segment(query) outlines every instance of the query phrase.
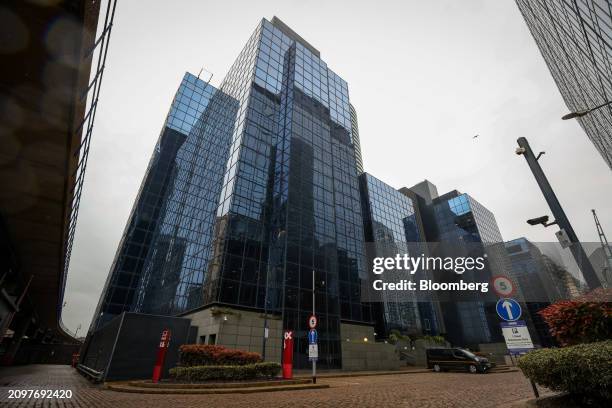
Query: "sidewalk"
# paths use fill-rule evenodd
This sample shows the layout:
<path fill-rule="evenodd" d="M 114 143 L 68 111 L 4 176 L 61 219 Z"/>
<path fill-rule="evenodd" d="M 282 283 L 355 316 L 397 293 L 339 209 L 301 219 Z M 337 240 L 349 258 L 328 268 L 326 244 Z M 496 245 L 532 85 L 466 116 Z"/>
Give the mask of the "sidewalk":
<path fill-rule="evenodd" d="M 398 370 L 376 371 L 354 371 L 332 370 L 325 370 L 317 371 L 317 378 L 331 378 L 354 377 L 379 376 L 384 375 L 393 375 L 412 374 L 427 373 L 432 371 L 423 367 L 404 367 Z M 293 371 L 294 378 L 312 378 L 312 371 L 301 369 Z"/>

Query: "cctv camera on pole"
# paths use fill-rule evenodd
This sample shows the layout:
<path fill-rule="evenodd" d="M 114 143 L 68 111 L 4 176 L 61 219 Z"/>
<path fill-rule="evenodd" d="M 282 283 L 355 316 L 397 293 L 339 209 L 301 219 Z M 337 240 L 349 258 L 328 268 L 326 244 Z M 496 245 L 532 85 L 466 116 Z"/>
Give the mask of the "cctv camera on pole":
<path fill-rule="evenodd" d="M 548 223 L 549 217 L 547 216 L 543 216 L 536 218 L 527 220 L 528 224 L 533 226 L 538 225 L 542 225 L 546 227 L 557 224 L 557 222 L 555 221 L 551 223 Z"/>
<path fill-rule="evenodd" d="M 565 242 L 560 241 L 564 247 L 568 246 L 590 289 L 601 287 L 601 283 L 594 270 L 580 242 L 558 200 L 538 161 L 543 152 L 535 156 L 532 151 L 526 138 L 522 137 L 516 140 L 519 146 L 516 150 L 516 154 L 524 156 L 544 196 L 555 219 L 553 223 L 548 223 L 548 216 L 544 216 L 526 221 L 531 225 L 537 225 L 541 224 L 546 227 L 551 225 L 558 224 Z"/>

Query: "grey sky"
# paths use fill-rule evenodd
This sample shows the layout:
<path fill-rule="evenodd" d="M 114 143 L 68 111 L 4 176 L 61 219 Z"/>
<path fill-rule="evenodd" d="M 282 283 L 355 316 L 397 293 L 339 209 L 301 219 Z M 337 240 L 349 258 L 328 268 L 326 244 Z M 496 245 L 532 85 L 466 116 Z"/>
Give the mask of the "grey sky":
<path fill-rule="evenodd" d="M 436 184 L 441 194 L 455 188 L 468 193 L 494 212 L 505 240 L 525 236 L 534 241 L 554 241 L 554 228 L 529 227 L 524 220 L 550 213 L 523 158 L 514 154 L 517 137 L 526 136 L 534 149 L 547 151 L 541 162 L 579 237 L 584 241 L 598 240 L 590 210 L 595 207 L 605 230 L 612 236 L 612 173 L 576 122 L 559 120 L 567 111 L 558 91 L 515 3 L 509 0 L 469 1 L 267 1 L 129 1 L 118 3 L 89 160 L 76 237 L 67 284 L 64 323 L 73 330 L 81 323 L 87 329 L 153 148 L 175 91 L 185 70 L 197 74 L 202 66 L 215 74 L 212 83 L 217 86 L 262 17 L 278 16 L 320 51 L 328 66 L 348 82 L 351 100 L 358 114 L 365 170 L 395 187 L 410 186 L 426 178 Z"/>

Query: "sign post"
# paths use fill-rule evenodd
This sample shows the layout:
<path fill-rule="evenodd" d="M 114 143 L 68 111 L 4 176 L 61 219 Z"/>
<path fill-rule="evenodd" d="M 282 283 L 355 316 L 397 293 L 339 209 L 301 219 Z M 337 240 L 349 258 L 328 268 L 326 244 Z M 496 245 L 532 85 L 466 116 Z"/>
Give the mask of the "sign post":
<path fill-rule="evenodd" d="M 501 322 L 502 333 L 504 337 L 509 353 L 513 355 L 524 353 L 534 348 L 526 323 L 522 319 L 517 321 Z"/>
<path fill-rule="evenodd" d="M 522 309 L 519 303 L 514 299 L 506 297 L 511 295 L 514 291 L 514 287 L 512 281 L 508 278 L 504 276 L 498 276 L 493 278 L 493 287 L 496 293 L 501 296 L 496 305 L 496 310 L 499 317 L 504 321 L 500 323 L 502 331 L 510 357 L 513 362 L 512 357 L 525 353 L 534 348 L 526 323 L 522 320 L 517 320 L 521 317 Z M 535 397 L 539 399 L 539 393 L 536 385 L 533 380 L 530 380 Z"/>
<path fill-rule="evenodd" d="M 312 380 L 313 384 L 316 384 L 316 365 L 318 357 L 318 350 L 316 328 L 318 321 L 315 312 L 315 272 L 313 268 L 312 273 L 312 314 L 309 319 L 308 324 L 309 328 L 314 332 L 313 339 L 314 337 L 314 342 L 309 342 L 309 358 L 312 363 Z M 309 339 L 311 337 L 309 334 Z"/>
<path fill-rule="evenodd" d="M 161 338 L 159 345 L 158 350 L 156 361 L 153 372 L 152 383 L 158 383 L 161 378 L 166 355 L 170 341 L 171 333 L 169 329 L 165 329 L 162 333 Z"/>
<path fill-rule="evenodd" d="M 496 311 L 500 318 L 504 320 L 509 322 L 518 320 L 521 316 L 522 312 L 522 309 L 520 305 L 516 300 L 509 298 L 503 298 L 499 299 L 496 305 Z"/>
<path fill-rule="evenodd" d="M 282 365 L 283 379 L 292 379 L 293 348 L 293 342 L 294 344 L 293 335 L 293 331 L 288 330 L 284 332 L 283 347 L 283 354 Z"/>

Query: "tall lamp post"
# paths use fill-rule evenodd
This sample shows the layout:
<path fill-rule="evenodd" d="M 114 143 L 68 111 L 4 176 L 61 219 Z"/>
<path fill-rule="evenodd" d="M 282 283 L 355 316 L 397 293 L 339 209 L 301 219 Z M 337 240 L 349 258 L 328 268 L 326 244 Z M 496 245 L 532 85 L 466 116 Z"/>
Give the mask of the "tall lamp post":
<path fill-rule="evenodd" d="M 591 290 L 602 286 L 583 248 L 551 186 L 546 177 L 538 161 L 543 152 L 535 156 L 526 138 L 522 137 L 516 140 L 519 146 L 516 150 L 516 154 L 524 156 L 555 218 L 553 222 L 549 223 L 547 216 L 541 217 L 527 221 L 531 225 L 541 224 L 547 226 L 557 224 L 561 230 L 558 234 L 567 239 L 570 250 L 588 285 Z"/>
<path fill-rule="evenodd" d="M 567 120 L 581 117 L 586 115 L 591 112 L 612 104 L 612 101 L 609 101 L 594 107 L 573 112 L 567 114 L 562 117 L 562 120 Z"/>

